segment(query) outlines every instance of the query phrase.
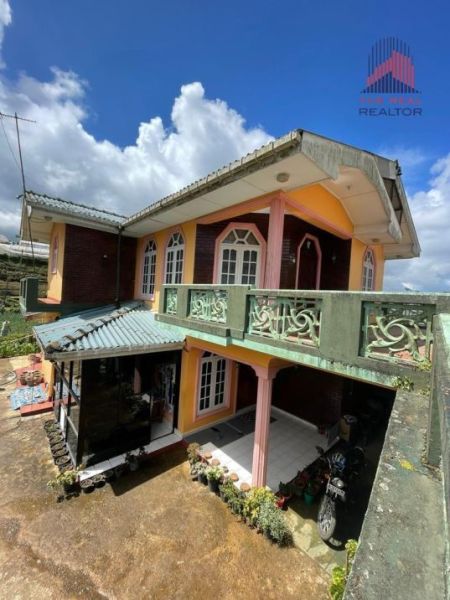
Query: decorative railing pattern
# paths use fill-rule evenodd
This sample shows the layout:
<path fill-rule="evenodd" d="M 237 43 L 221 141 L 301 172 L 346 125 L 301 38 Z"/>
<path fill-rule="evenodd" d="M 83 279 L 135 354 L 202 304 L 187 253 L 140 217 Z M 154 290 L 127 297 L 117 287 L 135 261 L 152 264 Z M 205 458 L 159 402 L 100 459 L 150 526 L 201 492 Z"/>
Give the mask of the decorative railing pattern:
<path fill-rule="evenodd" d="M 249 334 L 262 336 L 268 338 L 304 345 L 319 347 L 321 311 L 321 299 L 309 298 L 266 295 L 251 295 L 248 328 Z"/>
<path fill-rule="evenodd" d="M 227 322 L 228 299 L 228 294 L 226 290 L 220 289 L 195 289 L 190 292 L 190 300 L 189 317 L 193 319 L 210 322 L 223 324 Z"/>
<path fill-rule="evenodd" d="M 176 288 L 167 288 L 165 291 L 165 310 L 166 314 L 173 315 L 177 315 L 177 302 L 178 296 Z"/>
<path fill-rule="evenodd" d="M 363 302 L 363 334 L 362 355 L 371 358 L 381 358 L 386 360 L 425 363 L 431 361 L 432 341 L 432 318 L 436 311 L 433 305 L 418 304 L 373 302 Z"/>

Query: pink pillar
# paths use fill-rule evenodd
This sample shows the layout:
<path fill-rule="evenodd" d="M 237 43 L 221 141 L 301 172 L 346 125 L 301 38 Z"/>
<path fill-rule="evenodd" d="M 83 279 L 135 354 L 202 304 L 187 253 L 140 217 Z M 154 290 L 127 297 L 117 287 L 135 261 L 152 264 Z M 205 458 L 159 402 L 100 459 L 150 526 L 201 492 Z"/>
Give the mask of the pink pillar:
<path fill-rule="evenodd" d="M 252 486 L 263 487 L 266 483 L 269 446 L 269 429 L 271 412 L 272 394 L 272 384 L 278 370 L 276 369 L 267 369 L 260 367 L 253 367 L 258 377 L 256 415 L 252 469 Z"/>
<path fill-rule="evenodd" d="M 278 289 L 280 284 L 281 261 L 283 237 L 284 221 L 285 201 L 280 193 L 272 201 L 270 207 L 270 211 L 267 246 L 266 271 L 265 276 L 264 287 L 270 289 Z"/>

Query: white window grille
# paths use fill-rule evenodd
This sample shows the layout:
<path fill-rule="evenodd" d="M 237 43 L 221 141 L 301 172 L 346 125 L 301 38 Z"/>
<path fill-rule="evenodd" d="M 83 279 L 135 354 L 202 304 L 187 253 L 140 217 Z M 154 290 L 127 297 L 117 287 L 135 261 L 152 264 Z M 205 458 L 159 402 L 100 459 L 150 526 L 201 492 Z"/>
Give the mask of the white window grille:
<path fill-rule="evenodd" d="M 146 296 L 153 296 L 155 289 L 156 256 L 157 248 L 154 240 L 149 240 L 144 251 L 144 256 L 142 278 L 142 294 Z"/>
<path fill-rule="evenodd" d="M 198 396 L 198 414 L 204 414 L 215 410 L 226 405 L 227 369 L 228 362 L 225 358 L 209 353 L 205 353 L 201 359 L 200 374 L 200 382 Z"/>
<path fill-rule="evenodd" d="M 259 282 L 259 278 L 260 258 L 261 250 L 259 242 L 253 232 L 244 228 L 236 228 L 231 230 L 221 243 L 220 270 L 220 284 L 243 284 L 247 285 L 258 286 Z"/>
<path fill-rule="evenodd" d="M 165 284 L 178 284 L 182 283 L 183 275 L 184 249 L 184 239 L 180 232 L 177 232 L 172 235 L 167 246 L 166 259 Z"/>

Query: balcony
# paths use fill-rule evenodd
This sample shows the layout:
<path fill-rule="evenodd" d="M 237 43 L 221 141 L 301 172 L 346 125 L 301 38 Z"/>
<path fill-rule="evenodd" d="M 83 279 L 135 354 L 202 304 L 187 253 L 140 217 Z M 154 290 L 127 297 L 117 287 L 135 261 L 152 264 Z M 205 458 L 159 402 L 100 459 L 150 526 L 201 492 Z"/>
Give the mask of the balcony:
<path fill-rule="evenodd" d="M 58 313 L 64 315 L 68 314 L 72 312 L 87 309 L 96 306 L 94 303 L 75 303 L 61 302 L 55 299 L 41 296 L 42 286 L 39 282 L 39 278 L 35 277 L 27 277 L 20 280 L 20 284 L 19 303 L 21 311 L 24 315 L 31 315 L 37 313 Z"/>
<path fill-rule="evenodd" d="M 160 310 L 157 318 L 162 321 L 183 328 L 187 334 L 225 345 L 235 344 L 313 367 L 334 371 L 343 375 L 359 377 L 382 384 L 390 384 L 393 376 L 405 376 L 423 380 L 431 365 L 433 350 L 433 320 L 436 314 L 450 313 L 450 294 L 426 294 L 406 293 L 275 290 L 256 290 L 245 286 L 180 285 L 163 287 Z"/>

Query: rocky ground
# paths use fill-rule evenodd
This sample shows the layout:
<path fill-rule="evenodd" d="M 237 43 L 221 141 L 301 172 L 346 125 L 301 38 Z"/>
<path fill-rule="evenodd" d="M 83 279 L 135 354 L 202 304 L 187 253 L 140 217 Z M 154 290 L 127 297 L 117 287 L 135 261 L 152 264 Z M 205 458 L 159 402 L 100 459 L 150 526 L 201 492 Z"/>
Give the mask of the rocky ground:
<path fill-rule="evenodd" d="M 92 493 L 58 503 L 53 492 L 47 491 L 46 482 L 56 474 L 43 428 L 46 416 L 23 419 L 11 410 L 7 399 L 8 389 L 2 389 L 0 397 L 0 598 L 37 599 L 101 598 L 116 599 L 234 599 L 245 598 L 284 599 L 288 598 L 321 600 L 327 598 L 328 575 L 318 563 L 296 548 L 280 549 L 236 520 L 221 501 L 200 484 L 190 482 L 183 449 L 157 457 L 146 467 Z M 0 360 L 0 376 L 13 366 L 8 360 Z"/>

